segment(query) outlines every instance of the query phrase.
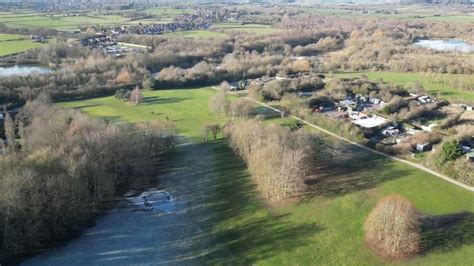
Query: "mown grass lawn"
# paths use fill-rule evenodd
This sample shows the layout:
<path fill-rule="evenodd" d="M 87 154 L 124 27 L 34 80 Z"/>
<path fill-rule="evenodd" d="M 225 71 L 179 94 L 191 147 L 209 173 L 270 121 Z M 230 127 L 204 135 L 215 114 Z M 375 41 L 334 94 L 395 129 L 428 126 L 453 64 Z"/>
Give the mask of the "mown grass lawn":
<path fill-rule="evenodd" d="M 61 103 L 62 106 L 68 107 L 79 108 L 90 115 L 111 121 L 141 122 L 154 120 L 171 121 L 175 123 L 179 133 L 185 137 L 199 138 L 201 128 L 207 123 L 211 123 L 214 121 L 222 122 L 223 120 L 209 110 L 208 106 L 209 98 L 216 92 L 211 88 L 201 88 L 197 89 L 182 89 L 151 91 L 143 91 L 144 102 L 137 106 L 129 104 L 128 102 L 119 100 L 112 96 L 81 101 L 69 102 Z"/>
<path fill-rule="evenodd" d="M 245 165 L 222 140 L 200 145 L 211 145 L 214 154 L 202 160 L 211 160 L 215 165 L 212 183 L 214 194 L 209 206 L 212 210 L 213 227 L 205 231 L 215 237 L 220 245 L 224 245 L 232 258 L 227 257 L 209 263 L 226 264 L 293 265 L 380 265 L 385 263 L 365 249 L 363 242 L 363 222 L 378 199 L 389 194 L 400 194 L 413 202 L 422 214 L 428 215 L 443 216 L 463 211 L 474 213 L 474 194 L 407 165 L 379 156 L 349 145 L 338 144 L 336 140 L 324 137 L 329 148 L 342 145 L 343 153 L 332 161 L 341 161 L 341 166 L 324 172 L 301 202 L 269 207 L 259 198 Z M 131 106 L 112 97 L 107 97 L 75 102 L 61 103 L 62 106 L 80 108 L 90 115 L 109 120 L 134 122 L 168 118 L 176 123 L 181 135 L 192 137 L 199 136 L 199 129 L 204 123 L 224 121 L 208 111 L 208 99 L 215 93 L 211 88 L 145 91 L 145 103 L 139 106 Z M 423 242 L 427 248 L 419 257 L 403 263 L 409 265 L 474 265 L 474 216 L 470 215 L 466 220 L 446 225 L 442 231 L 423 231 Z M 288 123 L 287 119 L 281 120 L 271 115 L 273 123 Z"/>
<path fill-rule="evenodd" d="M 438 83 L 432 81 L 422 73 L 410 73 L 388 72 L 340 72 L 333 75 L 340 77 L 359 77 L 362 75 L 366 75 L 371 80 L 375 80 L 382 79 L 386 82 L 393 83 L 399 85 L 406 85 L 415 82 L 419 82 L 429 94 L 434 94 L 443 99 L 460 101 L 461 102 L 474 102 L 474 93 L 450 86 Z M 474 75 L 446 74 L 439 74 L 446 79 L 453 79 L 463 81 L 470 84 L 474 84 Z"/>
<path fill-rule="evenodd" d="M 39 47 L 45 44 L 40 43 L 36 43 L 34 42 L 27 36 L 11 34 L 0 34 L 0 56 L 3 56 L 17 53 L 25 51 L 30 49 Z"/>
<path fill-rule="evenodd" d="M 18 28 L 52 28 L 63 31 L 71 31 L 79 29 L 81 26 L 98 25 L 102 26 L 115 25 L 121 25 L 136 24 L 140 22 L 144 23 L 163 22 L 157 19 L 153 20 L 130 20 L 119 15 L 105 15 L 96 13 L 92 13 L 75 16 L 64 16 L 60 13 L 51 15 L 47 15 L 40 13 L 29 13 L 16 15 L 12 13 L 0 14 L 0 21 L 9 27 Z"/>

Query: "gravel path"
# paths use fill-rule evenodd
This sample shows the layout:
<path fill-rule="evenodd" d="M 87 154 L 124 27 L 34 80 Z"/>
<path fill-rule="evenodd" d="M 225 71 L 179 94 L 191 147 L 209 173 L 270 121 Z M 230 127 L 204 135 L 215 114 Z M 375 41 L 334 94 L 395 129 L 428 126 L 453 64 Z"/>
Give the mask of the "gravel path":
<path fill-rule="evenodd" d="M 72 241 L 63 247 L 56 248 L 25 261 L 23 265 L 146 265 L 167 264 L 192 265 L 209 264 L 217 260 L 228 261 L 232 259 L 230 253 L 214 241 L 207 232 L 212 226 L 206 207 L 211 201 L 210 194 L 213 171 L 212 156 L 212 151 L 208 145 L 184 143 L 177 147 L 178 159 L 173 162 L 173 170 L 169 171 L 160 177 L 165 188 L 173 197 L 172 213 L 168 213 L 158 210 L 146 211 L 140 209 L 126 201 L 121 202 L 118 207 L 98 219 L 95 227 L 89 229 L 79 239 Z"/>

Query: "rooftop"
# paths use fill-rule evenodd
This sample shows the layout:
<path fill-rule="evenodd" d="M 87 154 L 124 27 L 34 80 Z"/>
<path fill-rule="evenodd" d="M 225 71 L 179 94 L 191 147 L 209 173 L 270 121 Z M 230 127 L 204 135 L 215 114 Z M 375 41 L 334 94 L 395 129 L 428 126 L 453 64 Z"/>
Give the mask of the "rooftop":
<path fill-rule="evenodd" d="M 355 120 L 351 121 L 355 124 L 364 128 L 369 128 L 367 129 L 374 128 L 380 126 L 389 122 L 390 121 L 382 117 L 374 115 L 372 115 L 372 116 L 360 119 Z"/>

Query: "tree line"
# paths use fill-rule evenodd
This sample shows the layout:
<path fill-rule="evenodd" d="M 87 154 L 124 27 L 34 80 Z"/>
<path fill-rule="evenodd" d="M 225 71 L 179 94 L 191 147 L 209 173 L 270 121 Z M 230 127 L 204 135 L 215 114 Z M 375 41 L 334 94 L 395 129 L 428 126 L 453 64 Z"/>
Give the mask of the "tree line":
<path fill-rule="evenodd" d="M 3 145 L 6 153 L 0 156 L 0 253 L 3 258 L 13 255 L 38 250 L 53 244 L 52 241 L 63 240 L 80 231 L 91 223 L 95 217 L 108 207 L 122 194 L 132 187 L 139 189 L 142 185 L 156 182 L 154 168 L 159 166 L 156 161 L 174 146 L 175 141 L 173 125 L 161 122 L 116 125 L 90 118 L 78 111 L 51 106 L 41 101 L 27 103 L 15 121 L 8 116 L 5 121 L 6 141 Z"/>

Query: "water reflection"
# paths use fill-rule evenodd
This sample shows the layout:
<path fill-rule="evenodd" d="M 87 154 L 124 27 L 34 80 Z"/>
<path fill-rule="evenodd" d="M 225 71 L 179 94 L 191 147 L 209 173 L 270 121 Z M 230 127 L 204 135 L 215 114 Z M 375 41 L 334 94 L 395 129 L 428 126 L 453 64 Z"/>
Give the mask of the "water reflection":
<path fill-rule="evenodd" d="M 416 42 L 415 41 L 414 45 L 420 47 L 427 48 L 439 51 L 450 52 L 455 51 L 453 52 L 469 53 L 474 52 L 474 45 L 472 45 L 463 41 L 459 40 L 420 40 Z"/>
<path fill-rule="evenodd" d="M 0 77 L 19 76 L 25 76 L 33 74 L 47 74 L 52 72 L 53 70 L 49 68 L 45 67 L 37 66 L 22 66 L 14 65 L 16 66 L 6 67 L 0 67 Z"/>

